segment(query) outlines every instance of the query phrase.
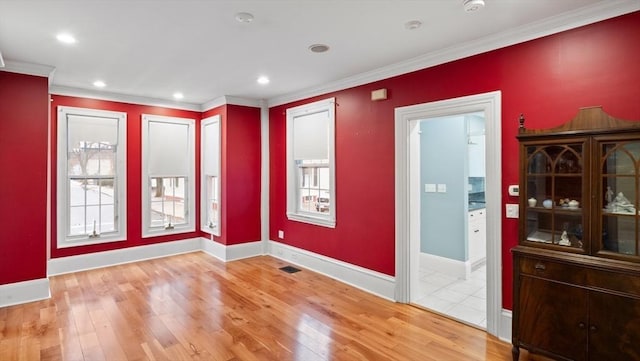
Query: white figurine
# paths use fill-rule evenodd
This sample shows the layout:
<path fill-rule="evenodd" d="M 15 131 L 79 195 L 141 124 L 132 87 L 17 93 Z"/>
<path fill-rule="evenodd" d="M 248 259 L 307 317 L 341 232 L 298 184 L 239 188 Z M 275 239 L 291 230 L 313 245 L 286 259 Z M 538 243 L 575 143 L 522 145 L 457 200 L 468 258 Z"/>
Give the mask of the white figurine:
<path fill-rule="evenodd" d="M 558 243 L 559 245 L 566 246 L 570 246 L 571 244 L 568 236 L 567 231 L 563 231 L 561 235 L 560 240 Z"/>
<path fill-rule="evenodd" d="M 614 193 L 610 186 L 607 186 L 607 190 L 605 194 L 605 198 L 607 202 L 607 204 L 610 204 L 612 202 Z"/>
<path fill-rule="evenodd" d="M 622 192 L 619 192 L 618 194 L 606 207 L 608 210 L 614 213 L 632 214 L 636 214 L 635 206 L 626 198 Z"/>

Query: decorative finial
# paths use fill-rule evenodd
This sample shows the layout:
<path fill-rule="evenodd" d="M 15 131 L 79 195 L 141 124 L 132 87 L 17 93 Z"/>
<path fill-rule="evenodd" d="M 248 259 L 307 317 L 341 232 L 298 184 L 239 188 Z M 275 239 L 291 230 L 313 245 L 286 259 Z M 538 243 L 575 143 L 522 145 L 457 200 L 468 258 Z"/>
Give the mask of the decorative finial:
<path fill-rule="evenodd" d="M 521 113 L 519 117 L 519 128 L 524 129 L 524 125 L 525 119 L 523 113 Z"/>

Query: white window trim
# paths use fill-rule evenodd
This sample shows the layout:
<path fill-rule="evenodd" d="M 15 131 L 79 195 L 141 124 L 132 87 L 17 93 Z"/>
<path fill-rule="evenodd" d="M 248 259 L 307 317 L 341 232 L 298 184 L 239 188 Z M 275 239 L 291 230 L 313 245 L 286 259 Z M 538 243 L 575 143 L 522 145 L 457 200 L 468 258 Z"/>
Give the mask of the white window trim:
<path fill-rule="evenodd" d="M 127 231 L 126 226 L 126 188 L 126 125 L 127 113 L 110 111 L 62 106 L 58 106 L 57 127 L 57 223 L 57 248 L 64 248 L 105 243 L 126 240 Z M 118 144 L 116 156 L 117 163 L 116 168 L 116 186 L 118 190 L 116 200 L 117 222 L 117 232 L 102 235 L 91 239 L 90 236 L 67 238 L 67 229 L 69 221 L 69 206 L 68 202 L 69 194 L 67 184 L 68 168 L 68 137 L 66 120 L 68 115 L 105 118 L 114 118 L 118 120 Z"/>
<path fill-rule="evenodd" d="M 201 172 L 201 224 L 200 228 L 203 232 L 217 236 L 221 236 L 221 118 L 219 114 L 202 120 L 201 125 L 201 150 L 200 148 L 201 156 L 200 158 L 201 162 L 200 168 Z M 218 177 L 217 197 L 218 201 L 218 215 L 216 224 L 213 225 L 213 229 L 209 227 L 208 218 L 207 220 L 208 206 L 206 178 L 204 163 L 205 158 L 204 153 L 206 148 L 205 143 L 205 127 L 215 123 L 219 123 L 218 142 L 220 146 L 218 150 L 218 167 L 217 171 Z"/>
<path fill-rule="evenodd" d="M 183 233 L 194 232 L 196 228 L 195 195 L 195 120 L 191 119 L 156 115 L 142 114 L 142 164 L 141 181 L 142 207 L 142 237 L 144 238 Z M 148 172 L 149 162 L 149 122 L 160 122 L 176 124 L 187 125 L 188 129 L 189 159 L 187 181 L 188 188 L 187 193 L 187 208 L 185 211 L 188 216 L 188 222 L 185 224 L 176 225 L 171 229 L 158 229 L 149 227 L 150 219 L 150 199 L 149 186 L 151 182 L 150 176 Z"/>
<path fill-rule="evenodd" d="M 331 228 L 335 228 L 336 222 L 336 210 L 335 153 L 335 98 L 328 98 L 319 101 L 287 109 L 287 126 L 286 130 L 287 144 L 286 150 L 287 164 L 287 219 Z M 294 119 L 300 116 L 317 113 L 327 111 L 330 119 L 328 125 L 330 134 L 328 143 L 329 151 L 329 168 L 330 178 L 329 182 L 330 188 L 329 192 L 330 198 L 329 212 L 325 215 L 320 215 L 308 212 L 300 212 L 297 208 L 297 188 L 296 175 L 297 169 L 294 158 L 293 151 L 293 123 Z"/>

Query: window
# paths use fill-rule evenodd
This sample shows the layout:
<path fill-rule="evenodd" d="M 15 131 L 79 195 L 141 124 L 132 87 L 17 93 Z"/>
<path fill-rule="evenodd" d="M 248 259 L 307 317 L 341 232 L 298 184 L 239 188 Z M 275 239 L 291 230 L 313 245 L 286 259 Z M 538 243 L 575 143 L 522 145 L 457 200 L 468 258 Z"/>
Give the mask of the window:
<path fill-rule="evenodd" d="M 126 209 L 125 205 L 126 193 L 126 113 L 59 106 L 58 110 L 57 125 L 57 226 L 58 244 L 60 248 L 122 240 L 126 238 Z"/>
<path fill-rule="evenodd" d="M 335 98 L 330 98 L 320 101 L 288 109 L 287 114 L 287 215 L 289 219 L 329 227 L 335 227 L 336 219 L 334 136 L 335 122 Z"/>
<path fill-rule="evenodd" d="M 195 231 L 195 134 L 194 129 L 195 123 L 194 119 L 189 119 L 150 115 L 143 114 L 142 119 L 142 202 L 143 206 L 142 223 L 143 237 L 180 233 Z"/>
<path fill-rule="evenodd" d="M 220 115 L 203 119 L 201 126 L 201 208 L 201 230 L 218 236 L 220 235 L 220 158 L 221 151 L 220 146 Z"/>

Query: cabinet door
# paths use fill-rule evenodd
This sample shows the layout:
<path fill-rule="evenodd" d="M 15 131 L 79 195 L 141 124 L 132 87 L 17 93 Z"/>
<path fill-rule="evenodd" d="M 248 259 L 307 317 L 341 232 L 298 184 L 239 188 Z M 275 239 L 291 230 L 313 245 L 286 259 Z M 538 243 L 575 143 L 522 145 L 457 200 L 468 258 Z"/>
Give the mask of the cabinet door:
<path fill-rule="evenodd" d="M 587 308 L 588 292 L 580 288 L 523 275 L 521 279 L 519 301 L 519 316 L 518 320 L 519 342 L 525 345 L 528 349 L 548 352 L 572 360 L 587 360 Z"/>
<path fill-rule="evenodd" d="M 599 138 L 598 146 L 599 179 L 595 179 L 597 198 L 594 207 L 600 220 L 596 235 L 600 235 L 593 244 L 594 248 L 593 252 L 602 256 L 607 256 L 638 261 L 640 257 L 639 236 L 639 226 L 640 194 L 638 189 L 640 177 L 640 140 L 628 139 L 629 140 Z"/>
<path fill-rule="evenodd" d="M 597 292 L 591 292 L 589 298 L 589 310 L 590 314 L 589 327 L 589 359 L 594 361 L 603 360 L 640 360 L 640 300 Z"/>
<path fill-rule="evenodd" d="M 588 172 L 585 165 L 584 152 L 587 147 L 587 139 L 580 139 L 575 142 L 567 144 L 524 144 L 525 167 L 523 176 L 526 181 L 524 185 L 526 198 L 524 204 L 526 220 L 522 227 L 522 238 L 527 245 L 565 250 L 584 253 L 588 248 L 586 244 L 588 239 L 584 225 L 588 224 L 587 220 L 588 214 L 583 209 L 588 209 L 589 197 L 584 196 L 586 183 L 585 176 Z"/>

